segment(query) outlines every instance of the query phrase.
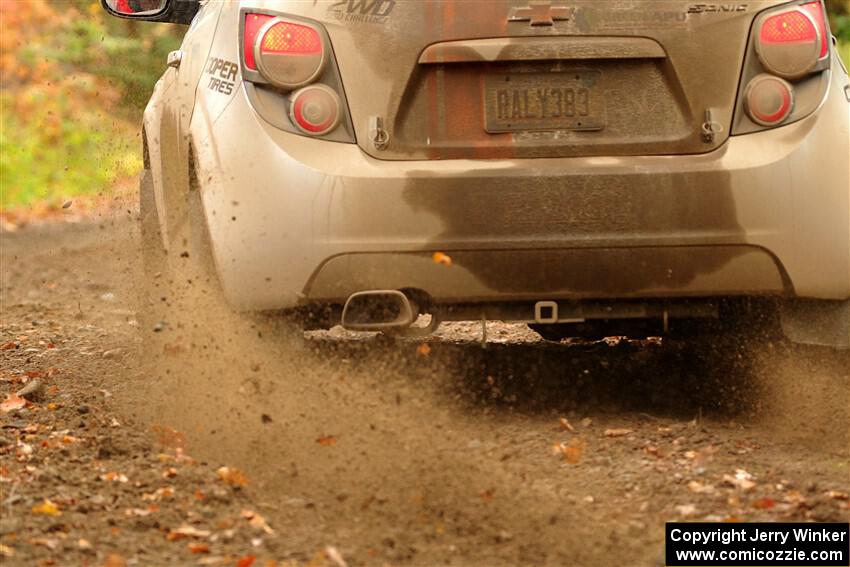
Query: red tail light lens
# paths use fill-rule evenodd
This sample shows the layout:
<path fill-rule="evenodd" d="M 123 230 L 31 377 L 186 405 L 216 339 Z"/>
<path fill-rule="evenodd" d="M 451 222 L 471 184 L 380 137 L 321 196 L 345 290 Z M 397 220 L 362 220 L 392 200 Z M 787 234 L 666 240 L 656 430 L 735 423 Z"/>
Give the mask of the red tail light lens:
<path fill-rule="evenodd" d="M 322 40 L 317 31 L 311 27 L 283 21 L 279 21 L 267 29 L 264 33 L 260 47 L 262 54 L 299 54 L 303 55 L 320 54 L 323 50 Z"/>
<path fill-rule="evenodd" d="M 336 92 L 324 85 L 311 85 L 300 90 L 293 94 L 290 101 L 291 106 L 290 117 L 293 123 L 304 132 L 316 136 L 325 134 L 333 130 L 339 123 L 341 115 L 341 101 Z"/>
<path fill-rule="evenodd" d="M 328 60 L 323 37 L 317 27 L 310 24 L 290 21 L 279 17 L 254 14 L 247 14 L 244 31 L 245 66 L 249 69 L 258 71 L 266 81 L 284 90 L 292 90 L 306 85 L 317 80 L 321 75 Z"/>
<path fill-rule="evenodd" d="M 795 7 L 768 17 L 761 22 L 756 48 L 763 66 L 772 73 L 787 79 L 797 79 L 813 71 L 817 65 L 826 40 L 815 19 L 805 7 Z M 815 2 L 816 7 L 820 10 L 820 2 Z"/>
<path fill-rule="evenodd" d="M 254 46 L 258 32 L 267 23 L 274 18 L 274 16 L 262 14 L 247 14 L 245 20 L 243 37 L 244 61 L 247 68 L 251 70 L 257 70 L 254 53 Z"/>
<path fill-rule="evenodd" d="M 823 59 L 829 54 L 829 35 L 827 27 L 826 18 L 824 7 L 821 1 L 806 3 L 802 7 L 812 18 L 820 33 L 821 43 L 821 49 L 819 55 L 819 59 Z"/>
<path fill-rule="evenodd" d="M 758 76 L 751 81 L 747 88 L 745 96 L 745 107 L 748 114 L 753 121 L 764 126 L 777 126 L 786 120 L 792 112 L 794 104 L 793 88 L 787 81 L 771 75 L 764 74 Z"/>
<path fill-rule="evenodd" d="M 813 42 L 818 40 L 818 31 L 814 22 L 801 11 L 795 10 L 767 18 L 762 26 L 760 40 L 762 44 L 783 43 Z"/>

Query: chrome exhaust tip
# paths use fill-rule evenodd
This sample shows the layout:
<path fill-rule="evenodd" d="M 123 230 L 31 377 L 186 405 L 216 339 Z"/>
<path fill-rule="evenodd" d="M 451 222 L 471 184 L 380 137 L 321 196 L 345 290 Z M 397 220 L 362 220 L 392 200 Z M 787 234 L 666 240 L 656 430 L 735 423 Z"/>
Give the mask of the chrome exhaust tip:
<path fill-rule="evenodd" d="M 399 290 L 373 290 L 354 293 L 347 300 L 342 311 L 341 324 L 345 329 L 357 331 L 380 331 L 396 329 L 402 329 L 410 327 L 418 317 L 418 308 L 415 309 L 406 295 Z"/>

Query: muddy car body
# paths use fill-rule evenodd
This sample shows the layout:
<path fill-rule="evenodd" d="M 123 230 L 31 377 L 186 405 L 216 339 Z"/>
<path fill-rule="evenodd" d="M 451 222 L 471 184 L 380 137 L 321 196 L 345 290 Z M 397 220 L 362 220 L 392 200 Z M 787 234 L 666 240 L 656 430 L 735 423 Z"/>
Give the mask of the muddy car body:
<path fill-rule="evenodd" d="M 850 347 L 850 83 L 833 44 L 821 2 L 765 0 L 707 5 L 676 0 L 611 1 L 418 1 L 384 0 L 192 2 L 173 0 L 157 11 L 123 16 L 190 23 L 181 51 L 173 53 L 145 113 L 143 206 L 171 257 L 183 251 L 186 228 L 202 234 L 223 292 L 234 307 L 247 310 L 298 310 L 313 313 L 315 322 L 367 329 L 404 329 L 422 312 L 436 320 L 502 319 L 562 327 L 592 321 L 654 321 L 665 330 L 678 319 L 725 316 L 723 305 L 759 298 L 777 309 L 786 336 L 804 342 Z"/>

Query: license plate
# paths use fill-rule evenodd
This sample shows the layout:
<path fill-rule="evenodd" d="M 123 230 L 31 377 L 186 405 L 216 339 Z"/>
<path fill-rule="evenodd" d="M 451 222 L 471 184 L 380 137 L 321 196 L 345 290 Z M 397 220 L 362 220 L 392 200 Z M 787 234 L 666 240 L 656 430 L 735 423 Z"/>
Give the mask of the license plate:
<path fill-rule="evenodd" d="M 604 104 L 602 92 L 598 87 L 600 76 L 599 71 L 577 71 L 579 72 L 494 74 L 485 76 L 485 130 L 490 133 L 525 131 L 565 130 L 596 131 L 604 129 Z"/>

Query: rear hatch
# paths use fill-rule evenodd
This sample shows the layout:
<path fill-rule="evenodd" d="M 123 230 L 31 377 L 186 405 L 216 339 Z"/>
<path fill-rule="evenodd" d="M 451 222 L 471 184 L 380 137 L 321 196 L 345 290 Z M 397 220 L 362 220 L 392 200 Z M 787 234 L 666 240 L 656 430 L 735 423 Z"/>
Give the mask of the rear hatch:
<path fill-rule="evenodd" d="M 783 2 L 779 0 L 702 4 L 676 0 L 578 0 L 545 2 L 505 0 L 469 1 L 337 0 L 319 4 L 292 3 L 294 12 L 323 22 L 330 33 L 360 147 L 378 159 L 434 159 L 688 154 L 709 152 L 722 145 L 728 137 L 751 25 L 757 12 Z M 378 128 L 390 135 L 388 144 L 373 143 Z M 704 131 L 704 124 L 711 123 L 711 136 Z"/>

